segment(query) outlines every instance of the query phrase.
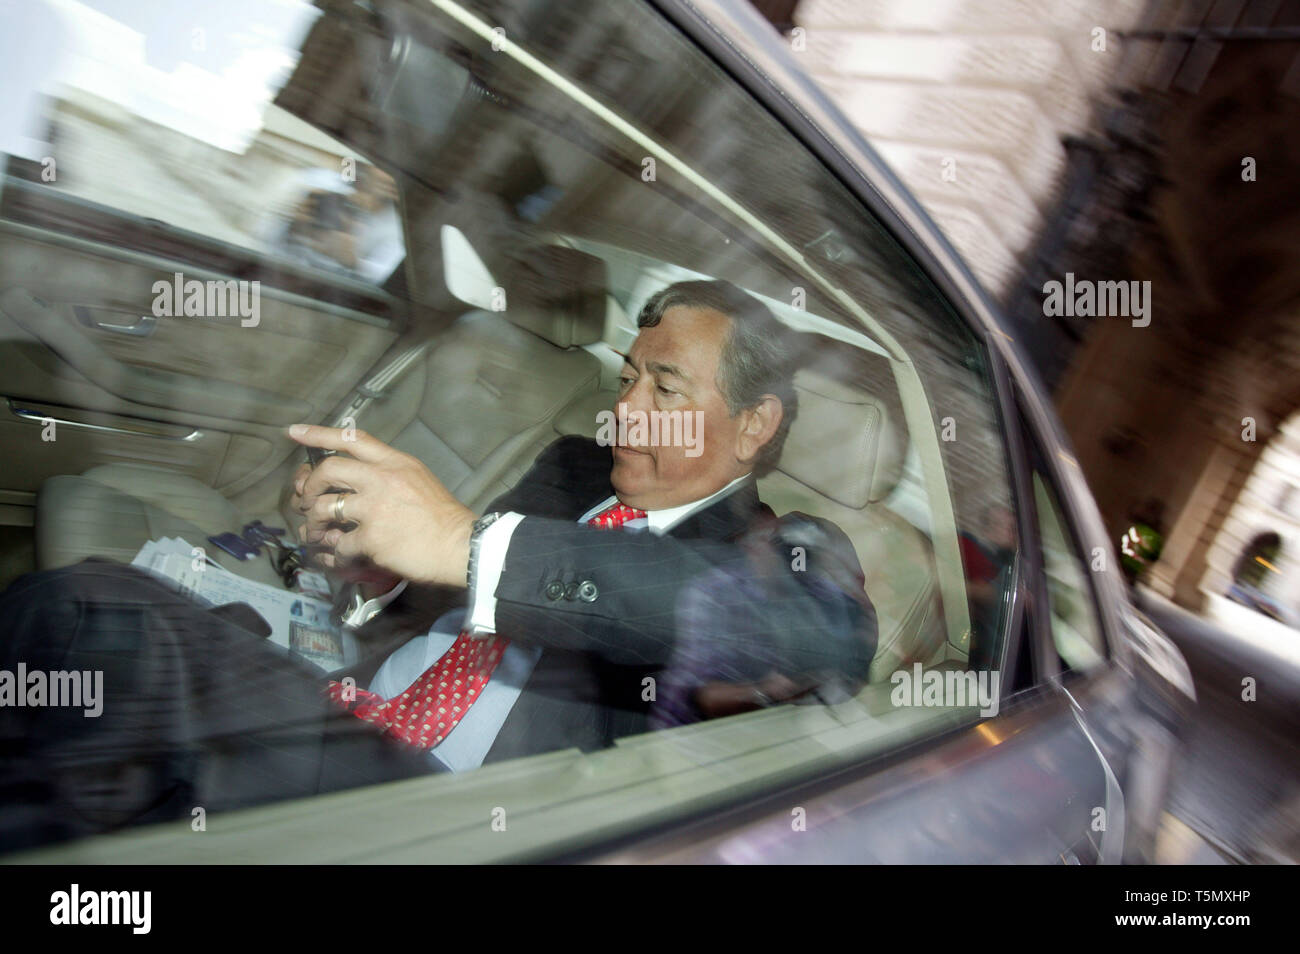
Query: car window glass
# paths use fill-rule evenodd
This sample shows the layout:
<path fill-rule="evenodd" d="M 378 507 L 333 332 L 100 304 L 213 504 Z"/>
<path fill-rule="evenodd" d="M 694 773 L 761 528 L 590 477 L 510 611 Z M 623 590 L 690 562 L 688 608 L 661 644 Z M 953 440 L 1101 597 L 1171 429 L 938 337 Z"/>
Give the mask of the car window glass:
<path fill-rule="evenodd" d="M 669 589 L 676 565 L 666 560 L 619 585 L 658 594 L 653 610 L 674 620 L 669 648 L 645 662 L 620 639 L 544 650 L 502 706 L 555 727 L 544 747 L 505 749 L 499 735 L 470 743 L 462 731 L 422 791 L 445 810 L 423 819 L 420 838 L 382 836 L 383 849 L 453 860 L 547 856 L 890 753 L 998 713 L 1020 518 L 1008 482 L 1007 449 L 988 347 L 880 221 L 781 124 L 645 2 L 475 2 L 414 5 L 374 0 L 287 19 L 264 71 L 250 74 L 246 115 L 216 143 L 195 139 L 194 156 L 220 155 L 230 170 L 277 138 L 279 169 L 306 173 L 314 204 L 302 214 L 314 230 L 353 194 L 310 174 L 352 154 L 370 156 L 404 183 L 410 299 L 437 317 L 399 372 L 350 379 L 360 397 L 354 423 L 420 461 L 475 514 L 536 506 L 535 520 L 558 520 L 550 497 L 512 498 L 558 440 L 594 437 L 618 397 L 623 359 L 635 339 L 637 314 L 651 295 L 683 277 L 726 280 L 770 306 L 798 362 L 785 448 L 757 474 L 756 493 L 778 523 L 746 539 L 744 570 L 714 564 Z M 391 677 L 392 641 L 363 641 L 359 652 L 385 650 L 348 688 L 397 695 L 455 643 L 465 595 L 413 591 L 376 617 L 415 627 L 400 640 L 407 676 Z M 590 573 L 529 579 L 560 612 L 578 612 L 618 592 Z M 794 669 L 752 634 L 771 631 L 775 621 L 811 655 L 843 648 L 816 635 L 848 636 L 851 666 Z M 260 516 L 283 507 L 282 489 L 222 478 L 224 461 L 191 479 Z M 281 256 L 246 217 L 208 230 L 223 241 Z M 222 407 L 251 438 L 229 441 L 233 460 L 273 429 Z M 464 834 L 501 805 L 511 838 Z M 331 647 L 299 631 L 286 649 L 309 661 Z M 277 351 L 251 336 L 239 360 L 306 347 L 307 335 Z M 506 560 L 495 598 L 508 621 L 511 564 Z M 596 679 L 599 690 L 573 700 L 566 678 Z M 160 121 L 158 111 L 125 114 L 125 129 Z M 349 348 L 317 356 L 322 381 Z M 195 230 L 198 220 L 170 210 L 167 226 Z M 438 638 L 416 643 L 444 613 L 453 614 Z M 586 500 L 562 516 L 570 525 L 588 517 Z M 200 373 L 218 365 L 217 355 L 192 358 Z M 124 211 L 151 218 L 148 196 Z M 298 218 L 278 216 L 288 243 Z M 140 542 L 119 541 L 115 552 L 134 553 Z M 283 478 L 299 460 L 284 453 Z"/>
<path fill-rule="evenodd" d="M 1034 471 L 1033 480 L 1050 608 L 1051 633 L 1058 653 L 1065 667 L 1076 672 L 1090 669 L 1105 658 L 1104 640 L 1087 576 L 1086 565 L 1082 562 L 1075 540 L 1066 527 L 1058 501 L 1042 474 Z"/>

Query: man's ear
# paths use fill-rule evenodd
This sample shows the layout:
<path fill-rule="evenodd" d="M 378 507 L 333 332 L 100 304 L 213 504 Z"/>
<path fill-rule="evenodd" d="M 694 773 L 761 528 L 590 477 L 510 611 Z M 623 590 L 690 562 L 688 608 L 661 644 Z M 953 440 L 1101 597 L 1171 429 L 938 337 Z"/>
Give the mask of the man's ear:
<path fill-rule="evenodd" d="M 763 447 L 774 438 L 780 426 L 783 416 L 783 406 L 781 400 L 774 394 L 765 394 L 755 405 L 740 412 L 741 425 L 737 435 L 736 455 L 738 460 L 746 464 L 752 463 L 758 456 Z"/>

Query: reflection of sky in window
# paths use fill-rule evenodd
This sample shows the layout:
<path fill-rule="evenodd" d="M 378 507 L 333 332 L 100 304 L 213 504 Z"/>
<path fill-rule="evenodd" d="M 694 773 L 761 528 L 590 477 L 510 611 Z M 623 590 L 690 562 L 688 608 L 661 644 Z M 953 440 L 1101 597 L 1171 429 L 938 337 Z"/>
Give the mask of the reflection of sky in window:
<path fill-rule="evenodd" d="M 295 67 L 302 41 L 320 11 L 302 0 L 230 0 L 184 3 L 165 0 L 0 0 L 8 41 L 0 43 L 0 52 L 19 51 L 21 45 L 41 50 L 46 66 L 28 79 L 28 90 L 18 90 L 17 100 L 39 91 L 57 95 L 66 87 L 83 90 L 114 103 L 143 118 L 221 148 L 241 154 L 261 126 L 264 110 Z M 6 125 L 24 121 L 21 103 L 5 111 Z"/>

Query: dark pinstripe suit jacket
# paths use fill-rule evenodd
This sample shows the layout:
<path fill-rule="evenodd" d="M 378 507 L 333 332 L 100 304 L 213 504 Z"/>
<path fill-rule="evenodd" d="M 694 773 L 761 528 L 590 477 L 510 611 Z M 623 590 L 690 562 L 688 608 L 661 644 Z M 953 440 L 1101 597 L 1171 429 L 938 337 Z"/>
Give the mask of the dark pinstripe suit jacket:
<path fill-rule="evenodd" d="M 799 514 L 779 519 L 760 500 L 752 477 L 721 500 L 687 517 L 664 534 L 610 532 L 579 525 L 577 519 L 610 494 L 611 450 L 585 438 L 566 437 L 551 445 L 514 489 L 493 502 L 488 511 L 516 511 L 528 516 L 514 531 L 497 590 L 497 632 L 516 641 L 543 646 L 542 656 L 488 755 L 488 762 L 564 747 L 599 748 L 622 736 L 646 730 L 649 707 L 645 679 L 663 671 L 679 638 L 679 605 L 683 593 L 724 569 L 758 581 L 767 595 L 762 632 L 730 633 L 727 618 L 713 621 L 717 638 L 761 642 L 769 658 L 774 652 L 791 674 L 833 670 L 850 683 L 865 681 L 876 642 L 876 617 L 861 587 L 862 574 L 850 542 L 838 528 Z M 815 525 L 825 546 L 806 548 L 806 566 L 796 570 L 790 557 L 791 539 L 807 544 L 806 530 Z"/>

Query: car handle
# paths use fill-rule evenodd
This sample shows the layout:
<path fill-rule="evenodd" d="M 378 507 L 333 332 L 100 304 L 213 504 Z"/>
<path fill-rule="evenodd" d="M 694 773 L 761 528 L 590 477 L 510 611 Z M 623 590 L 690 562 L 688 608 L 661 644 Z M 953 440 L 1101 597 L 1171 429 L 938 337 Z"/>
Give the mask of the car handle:
<path fill-rule="evenodd" d="M 88 327 L 109 332 L 133 336 L 144 337 L 151 335 L 156 329 L 158 322 L 156 317 L 149 315 L 141 315 L 139 321 L 132 324 L 118 324 L 111 322 L 97 320 L 92 317 L 85 306 L 75 306 L 73 310 L 80 321 Z"/>
<path fill-rule="evenodd" d="M 192 443 L 204 436 L 200 429 L 192 429 L 186 434 L 169 433 L 161 429 L 152 429 L 144 427 L 122 427 L 89 423 L 50 415 L 31 408 L 16 405 L 12 399 L 5 398 L 8 408 L 13 416 L 32 424 L 42 426 L 48 422 L 67 427 L 139 437 L 146 437 L 188 443 Z"/>

